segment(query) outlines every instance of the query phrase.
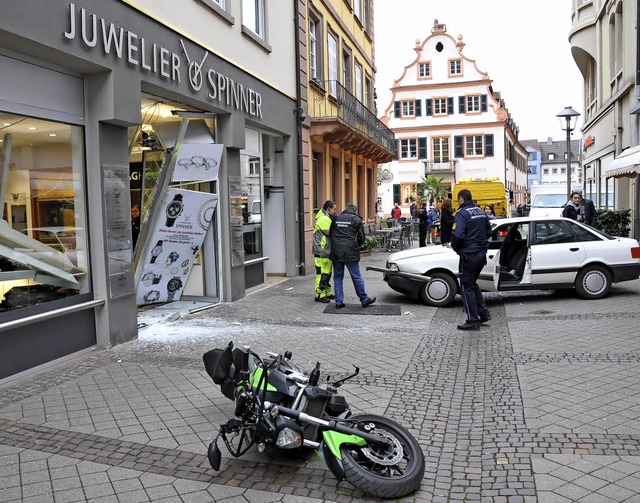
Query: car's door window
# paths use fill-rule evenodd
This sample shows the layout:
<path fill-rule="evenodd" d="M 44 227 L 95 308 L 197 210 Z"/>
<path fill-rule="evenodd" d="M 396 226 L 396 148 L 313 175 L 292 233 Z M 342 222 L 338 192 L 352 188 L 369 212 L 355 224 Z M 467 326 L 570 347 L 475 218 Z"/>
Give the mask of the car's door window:
<path fill-rule="evenodd" d="M 511 224 L 506 224 L 495 227 L 489 240 L 489 249 L 496 250 L 500 249 L 503 242 L 509 231 Z"/>
<path fill-rule="evenodd" d="M 567 224 L 567 222 L 561 221 L 543 221 L 543 222 L 535 222 L 536 244 L 549 244 L 568 243 L 576 241 L 576 237 Z"/>
<path fill-rule="evenodd" d="M 578 241 L 584 242 L 589 241 L 601 241 L 602 238 L 585 228 L 576 223 L 572 222 L 566 222 L 566 223 L 577 237 Z"/>

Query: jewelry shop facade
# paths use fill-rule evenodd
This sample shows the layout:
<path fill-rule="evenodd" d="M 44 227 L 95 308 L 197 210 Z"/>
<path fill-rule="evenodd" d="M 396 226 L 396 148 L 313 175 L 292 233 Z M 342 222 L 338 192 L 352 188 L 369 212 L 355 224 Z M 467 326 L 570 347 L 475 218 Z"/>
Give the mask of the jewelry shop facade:
<path fill-rule="evenodd" d="M 265 282 L 268 274 L 296 275 L 299 250 L 298 199 L 295 96 L 216 52 L 184 30 L 174 30 L 169 22 L 117 0 L 56 1 L 25 0 L 5 3 L 0 21 L 0 194 L 2 201 L 0 228 L 0 380 L 94 346 L 107 347 L 136 338 L 139 306 L 184 299 L 223 303 L 243 297 L 246 291 Z"/>

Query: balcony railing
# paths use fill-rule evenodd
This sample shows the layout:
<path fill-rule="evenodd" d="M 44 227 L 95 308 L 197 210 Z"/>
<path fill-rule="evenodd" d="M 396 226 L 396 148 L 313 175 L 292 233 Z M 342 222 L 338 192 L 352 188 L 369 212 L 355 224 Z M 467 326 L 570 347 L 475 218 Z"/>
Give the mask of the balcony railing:
<path fill-rule="evenodd" d="M 391 152 L 395 155 L 396 149 L 396 140 L 393 132 L 388 128 L 361 102 L 336 80 L 328 80 L 326 81 L 312 81 L 312 85 L 315 91 L 315 99 L 309 99 L 309 110 L 312 118 L 335 118 L 339 120 L 362 136 Z"/>
<path fill-rule="evenodd" d="M 457 162 L 457 160 L 455 159 L 445 162 L 422 161 L 424 165 L 425 171 L 425 176 L 428 176 L 430 174 L 445 174 L 454 173 Z"/>

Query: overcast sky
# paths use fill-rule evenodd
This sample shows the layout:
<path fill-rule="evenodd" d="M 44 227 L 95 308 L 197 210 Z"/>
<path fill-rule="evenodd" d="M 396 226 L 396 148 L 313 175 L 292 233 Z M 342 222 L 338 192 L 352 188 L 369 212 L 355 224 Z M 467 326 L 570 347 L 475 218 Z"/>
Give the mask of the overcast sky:
<path fill-rule="evenodd" d="M 571 26 L 571 0 L 537 0 L 533 2 L 523 2 L 519 0 L 375 0 L 375 41 L 377 106 L 380 116 L 390 103 L 392 95 L 390 89 L 394 81 L 402 75 L 404 67 L 416 58 L 413 48 L 418 37 L 421 43 L 430 35 L 435 19 L 447 25 L 447 33 L 456 39 L 461 34 L 466 45 L 461 54 L 476 61 L 479 69 L 486 72 L 493 81 L 493 90 L 500 92 L 506 106 L 519 129 L 519 140 L 546 140 L 550 135 L 555 140 L 566 140 L 566 134 L 560 127 L 556 114 L 569 105 L 583 115 L 582 78 L 571 56 L 568 37 Z M 580 138 L 581 116 L 572 138 Z"/>

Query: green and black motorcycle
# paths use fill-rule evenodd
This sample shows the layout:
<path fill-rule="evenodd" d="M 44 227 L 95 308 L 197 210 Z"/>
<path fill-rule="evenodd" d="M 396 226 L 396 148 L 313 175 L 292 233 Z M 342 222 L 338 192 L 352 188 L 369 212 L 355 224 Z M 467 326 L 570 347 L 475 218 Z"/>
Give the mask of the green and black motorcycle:
<path fill-rule="evenodd" d="M 254 444 L 261 453 L 268 446 L 283 449 L 313 448 L 338 480 L 345 480 L 368 495 L 379 498 L 398 498 L 414 492 L 420 485 L 425 469 L 424 455 L 416 439 L 403 427 L 394 421 L 375 414 L 352 414 L 345 398 L 337 393 L 337 388 L 359 373 L 358 366 L 353 374 L 337 381 L 320 383 L 320 363 L 308 374 L 291 360 L 291 353 L 277 354 L 271 352 L 265 360 L 247 347 L 236 349 L 231 341 L 225 349 L 214 349 L 202 355 L 206 370 L 228 399 L 235 401 L 235 417 L 220 426 L 219 434 L 209 447 L 208 458 L 213 470 L 220 470 L 221 453 L 217 445 L 218 438 L 222 438 L 230 454 L 235 457 L 243 456 Z"/>

